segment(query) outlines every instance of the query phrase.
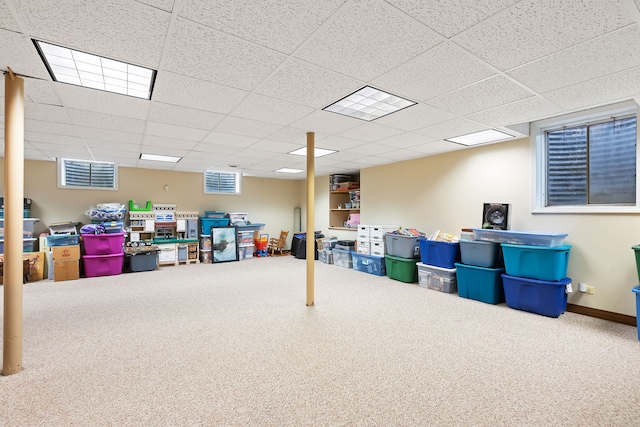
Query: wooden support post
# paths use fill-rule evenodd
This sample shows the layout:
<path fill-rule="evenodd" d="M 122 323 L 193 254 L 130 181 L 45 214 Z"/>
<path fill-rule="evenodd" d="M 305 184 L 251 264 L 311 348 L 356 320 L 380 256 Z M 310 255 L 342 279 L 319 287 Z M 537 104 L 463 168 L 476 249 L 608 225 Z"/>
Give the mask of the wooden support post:
<path fill-rule="evenodd" d="M 315 250 L 315 227 L 314 223 L 315 195 L 315 166 L 314 132 L 307 132 L 307 209 L 306 232 L 306 249 L 307 293 L 306 306 L 314 306 L 314 272 Z"/>
<path fill-rule="evenodd" d="M 22 371 L 23 336 L 23 232 L 24 162 L 24 80 L 15 75 L 10 68 L 5 75 L 5 147 L 4 160 L 5 164 L 4 177 L 4 261 L 3 270 L 4 298 L 3 365 L 2 375 L 7 376 Z"/>

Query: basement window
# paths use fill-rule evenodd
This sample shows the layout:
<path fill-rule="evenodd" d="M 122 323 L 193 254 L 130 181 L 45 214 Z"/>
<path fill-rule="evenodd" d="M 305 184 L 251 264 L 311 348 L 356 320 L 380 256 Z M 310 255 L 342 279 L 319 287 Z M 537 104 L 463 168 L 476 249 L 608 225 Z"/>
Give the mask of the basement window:
<path fill-rule="evenodd" d="M 93 189 L 114 190 L 118 190 L 117 179 L 117 167 L 114 163 L 67 159 L 58 159 L 58 187 L 72 189 Z"/>
<path fill-rule="evenodd" d="M 241 189 L 242 173 L 237 172 L 204 171 L 204 194 L 233 194 L 237 195 L 241 194 Z"/>

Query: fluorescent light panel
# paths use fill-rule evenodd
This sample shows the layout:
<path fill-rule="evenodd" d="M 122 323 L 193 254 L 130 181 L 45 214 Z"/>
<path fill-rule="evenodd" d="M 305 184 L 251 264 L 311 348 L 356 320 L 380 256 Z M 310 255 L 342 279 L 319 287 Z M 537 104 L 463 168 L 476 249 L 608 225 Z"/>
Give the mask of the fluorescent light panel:
<path fill-rule="evenodd" d="M 153 70 L 102 57 L 47 43 L 38 40 L 34 40 L 54 80 L 60 82 L 146 99 L 151 99 L 152 86 L 156 72 Z"/>
<path fill-rule="evenodd" d="M 316 158 L 320 157 L 337 152 L 336 150 L 332 150 L 319 148 L 314 148 L 314 157 Z M 288 153 L 289 154 L 297 155 L 306 156 L 307 152 L 307 149 L 308 148 L 304 147 L 299 149 Z"/>
<path fill-rule="evenodd" d="M 514 136 L 494 129 L 490 129 L 457 137 L 445 139 L 447 141 L 461 144 L 469 146 L 474 145 L 508 139 L 514 138 Z"/>
<path fill-rule="evenodd" d="M 171 156 L 158 155 L 145 153 L 141 153 L 139 159 L 141 160 L 145 160 L 156 161 L 165 162 L 176 163 L 181 160 L 181 157 Z"/>
<path fill-rule="evenodd" d="M 295 169 L 289 168 L 282 168 L 277 170 L 274 172 L 289 173 L 294 174 L 304 172 L 304 170 Z"/>
<path fill-rule="evenodd" d="M 415 102 L 396 96 L 369 86 L 365 86 L 356 92 L 324 108 L 324 110 L 360 119 L 367 121 L 371 121 L 416 104 Z"/>

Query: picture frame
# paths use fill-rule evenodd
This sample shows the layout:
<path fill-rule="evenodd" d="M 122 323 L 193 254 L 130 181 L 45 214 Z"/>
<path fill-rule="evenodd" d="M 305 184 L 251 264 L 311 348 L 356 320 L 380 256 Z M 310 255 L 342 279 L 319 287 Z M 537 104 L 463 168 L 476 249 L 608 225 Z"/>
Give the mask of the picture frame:
<path fill-rule="evenodd" d="M 219 263 L 224 262 L 239 261 L 239 257 L 237 239 L 237 227 L 233 226 L 224 226 L 220 227 L 211 227 L 212 243 L 212 263 Z"/>

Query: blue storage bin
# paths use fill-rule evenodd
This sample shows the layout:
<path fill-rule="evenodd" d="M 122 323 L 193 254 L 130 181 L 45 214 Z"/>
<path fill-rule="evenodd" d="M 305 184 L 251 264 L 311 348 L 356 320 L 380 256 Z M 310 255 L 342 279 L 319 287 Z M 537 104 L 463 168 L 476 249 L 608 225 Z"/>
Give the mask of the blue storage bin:
<path fill-rule="evenodd" d="M 229 218 L 210 218 L 200 217 L 201 234 L 211 234 L 211 227 L 229 226 Z"/>
<path fill-rule="evenodd" d="M 506 303 L 509 307 L 516 309 L 535 313 L 550 317 L 557 317 L 566 311 L 567 299 L 567 295 L 566 286 L 571 282 L 571 278 L 565 278 L 559 281 L 544 281 L 519 277 L 514 277 L 506 274 L 502 274 L 503 284 Z"/>
<path fill-rule="evenodd" d="M 453 265 L 457 262 L 460 262 L 460 251 L 458 242 L 449 242 L 430 240 L 424 238 L 420 238 L 420 259 L 423 264 L 433 265 L 438 267 L 450 269 L 456 267 Z"/>
<path fill-rule="evenodd" d="M 205 211 L 205 213 L 204 217 L 207 218 L 223 218 L 226 216 L 226 212 L 224 211 Z"/>
<path fill-rule="evenodd" d="M 52 235 L 46 236 L 47 246 L 51 247 L 56 246 L 73 246 L 79 244 L 79 235 L 75 234 L 60 234 L 56 235 Z"/>
<path fill-rule="evenodd" d="M 551 281 L 558 281 L 566 277 L 570 250 L 571 246 L 567 245 L 552 247 L 531 246 L 507 244 L 503 243 L 502 248 L 505 265 L 506 274 L 512 276 L 529 278 L 538 280 Z"/>
<path fill-rule="evenodd" d="M 352 264 L 354 270 L 376 275 L 381 276 L 386 276 L 386 272 L 385 261 L 384 257 L 379 256 L 367 255 L 358 253 L 351 250 Z"/>
<path fill-rule="evenodd" d="M 489 268 L 456 263 L 457 283 L 459 296 L 465 298 L 472 299 L 491 304 L 497 304 L 505 301 L 503 284 L 501 275 L 505 272 L 503 268 Z"/>
<path fill-rule="evenodd" d="M 638 338 L 640 341 L 640 285 L 636 286 L 631 290 L 634 292 L 636 296 L 636 314 L 637 314 L 636 318 L 636 322 L 638 334 Z"/>

